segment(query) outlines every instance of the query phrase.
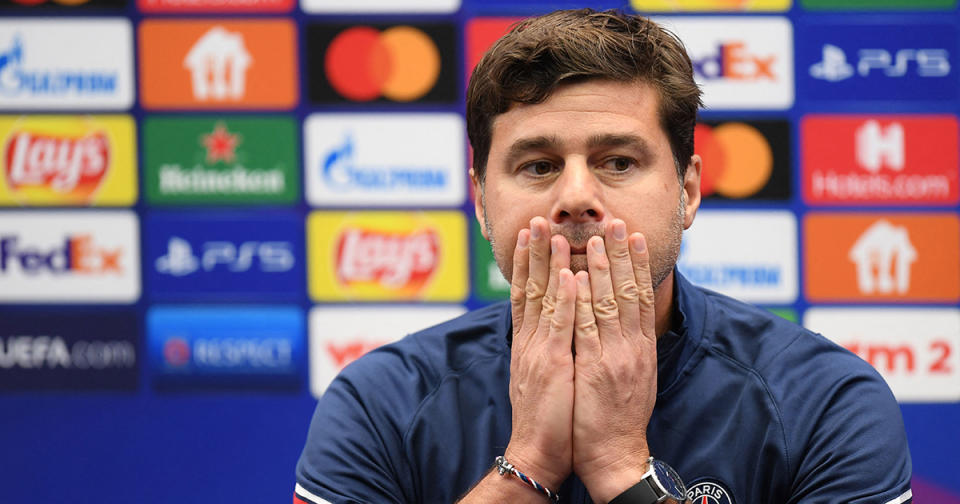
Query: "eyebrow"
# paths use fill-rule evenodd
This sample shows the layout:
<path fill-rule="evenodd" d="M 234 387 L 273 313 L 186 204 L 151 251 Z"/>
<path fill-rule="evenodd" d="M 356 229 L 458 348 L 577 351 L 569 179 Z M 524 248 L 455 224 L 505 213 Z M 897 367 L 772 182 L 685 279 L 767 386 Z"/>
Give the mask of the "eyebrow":
<path fill-rule="evenodd" d="M 635 135 L 623 134 L 599 134 L 589 137 L 587 144 L 588 149 L 623 147 L 628 147 L 636 150 L 638 154 L 637 161 L 645 165 L 654 159 L 654 152 L 647 141 L 643 138 Z M 508 167 L 514 165 L 518 159 L 532 151 L 539 151 L 550 150 L 562 147 L 563 141 L 556 136 L 537 136 L 517 140 L 509 148 L 506 158 Z"/>
<path fill-rule="evenodd" d="M 638 136 L 625 134 L 601 134 L 592 136 L 588 141 L 588 148 L 593 149 L 598 148 L 627 147 L 634 149 L 638 152 L 638 162 L 645 164 L 651 162 L 654 158 L 654 152 L 647 141 L 643 138 Z"/>
<path fill-rule="evenodd" d="M 516 141 L 510 146 L 506 157 L 507 165 L 512 166 L 520 158 L 529 152 L 534 151 L 539 151 L 552 149 L 562 145 L 563 142 L 556 136 L 537 136 L 535 137 L 523 138 Z"/>

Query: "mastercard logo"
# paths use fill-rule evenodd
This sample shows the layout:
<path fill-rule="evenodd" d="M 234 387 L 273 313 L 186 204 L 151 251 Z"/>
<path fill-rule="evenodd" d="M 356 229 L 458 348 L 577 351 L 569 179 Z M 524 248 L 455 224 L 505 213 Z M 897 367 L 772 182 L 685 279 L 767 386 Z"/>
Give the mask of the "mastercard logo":
<path fill-rule="evenodd" d="M 440 52 L 431 37 L 418 28 L 410 26 L 395 26 L 382 31 L 369 27 L 358 26 L 343 31 L 332 40 L 325 55 L 324 68 L 330 85 L 342 96 L 353 101 L 369 101 L 381 97 L 400 102 L 407 102 L 419 99 L 428 93 L 437 83 L 442 64 Z"/>
<path fill-rule="evenodd" d="M 695 151 L 703 160 L 701 179 L 701 196 L 717 196 L 736 199 L 750 198 L 773 199 L 789 199 L 789 174 L 787 148 L 789 141 L 788 125 L 783 121 L 752 122 L 725 122 L 717 124 L 697 124 L 695 131 Z"/>

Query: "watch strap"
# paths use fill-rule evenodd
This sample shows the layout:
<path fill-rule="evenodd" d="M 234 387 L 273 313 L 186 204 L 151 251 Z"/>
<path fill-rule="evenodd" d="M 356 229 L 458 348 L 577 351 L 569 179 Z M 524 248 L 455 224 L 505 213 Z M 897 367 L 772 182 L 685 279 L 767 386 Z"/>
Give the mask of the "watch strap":
<path fill-rule="evenodd" d="M 654 504 L 658 502 L 660 498 L 651 485 L 649 478 L 645 478 L 610 501 L 609 504 Z"/>

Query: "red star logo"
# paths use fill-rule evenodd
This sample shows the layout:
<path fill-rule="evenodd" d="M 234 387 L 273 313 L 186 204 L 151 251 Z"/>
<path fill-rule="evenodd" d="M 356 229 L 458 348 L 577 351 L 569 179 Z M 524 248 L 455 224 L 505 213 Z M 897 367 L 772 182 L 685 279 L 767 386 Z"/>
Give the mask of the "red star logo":
<path fill-rule="evenodd" d="M 235 149 L 241 142 L 241 136 L 238 134 L 230 134 L 227 130 L 224 122 L 217 122 L 212 133 L 203 135 L 202 143 L 207 150 L 207 154 L 206 159 L 208 163 L 213 163 L 218 161 L 231 162 L 235 160 Z"/>

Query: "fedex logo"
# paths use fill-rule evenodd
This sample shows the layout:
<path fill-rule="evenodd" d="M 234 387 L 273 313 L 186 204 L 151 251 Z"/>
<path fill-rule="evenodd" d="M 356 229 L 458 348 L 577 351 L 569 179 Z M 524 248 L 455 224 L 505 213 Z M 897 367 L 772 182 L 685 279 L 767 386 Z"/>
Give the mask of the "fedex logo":
<path fill-rule="evenodd" d="M 794 98 L 793 28 L 788 18 L 771 16 L 742 17 L 738 16 L 710 17 L 693 16 L 657 18 L 660 22 L 684 41 L 693 64 L 696 80 L 703 90 L 704 103 L 707 109 L 785 109 L 792 106 Z"/>
<path fill-rule="evenodd" d="M 24 303 L 39 302 L 123 303 L 136 301 L 140 295 L 139 238 L 138 222 L 135 215 L 128 211 L 52 211 L 38 212 L 13 211 L 5 213 L 0 222 L 0 302 Z"/>
<path fill-rule="evenodd" d="M 270 241 L 266 242 L 246 241 L 238 244 L 227 241 L 213 241 L 203 243 L 201 257 L 195 257 L 190 242 L 175 236 L 169 239 L 167 254 L 157 259 L 156 267 L 159 272 L 176 276 L 188 275 L 200 270 L 206 272 L 213 271 L 219 267 L 232 272 L 246 272 L 255 267 L 264 272 L 283 272 L 291 270 L 296 262 L 290 241 Z"/>
<path fill-rule="evenodd" d="M 304 245 L 302 223 L 295 214 L 279 214 L 261 215 L 245 213 L 185 217 L 178 213 L 155 213 L 148 216 L 147 260 L 153 267 L 147 270 L 153 297 L 176 299 L 206 297 L 213 299 L 263 300 L 267 295 L 282 300 L 294 300 L 303 290 L 305 272 L 301 259 L 297 257 Z"/>
<path fill-rule="evenodd" d="M 959 85 L 957 73 L 952 70 L 956 66 L 955 55 L 958 39 L 956 26 L 952 24 L 893 24 L 883 25 L 826 23 L 818 22 L 801 27 L 808 43 L 797 48 L 798 67 L 804 82 L 798 87 L 812 99 L 833 100 L 933 100 L 956 99 Z"/>
<path fill-rule="evenodd" d="M 33 247 L 20 241 L 19 237 L 14 235 L 0 236 L 0 272 L 5 272 L 10 268 L 16 268 L 28 274 L 35 274 L 41 271 L 47 271 L 54 274 L 72 273 L 81 274 L 122 274 L 120 259 L 123 249 L 99 246 L 92 235 L 87 234 L 69 236 L 58 246 L 51 248 Z"/>
<path fill-rule="evenodd" d="M 773 81 L 777 79 L 773 66 L 777 56 L 773 54 L 760 55 L 751 52 L 744 41 L 733 41 L 719 44 L 714 54 L 692 61 L 696 75 L 704 79 L 760 80 L 764 79 Z"/>

